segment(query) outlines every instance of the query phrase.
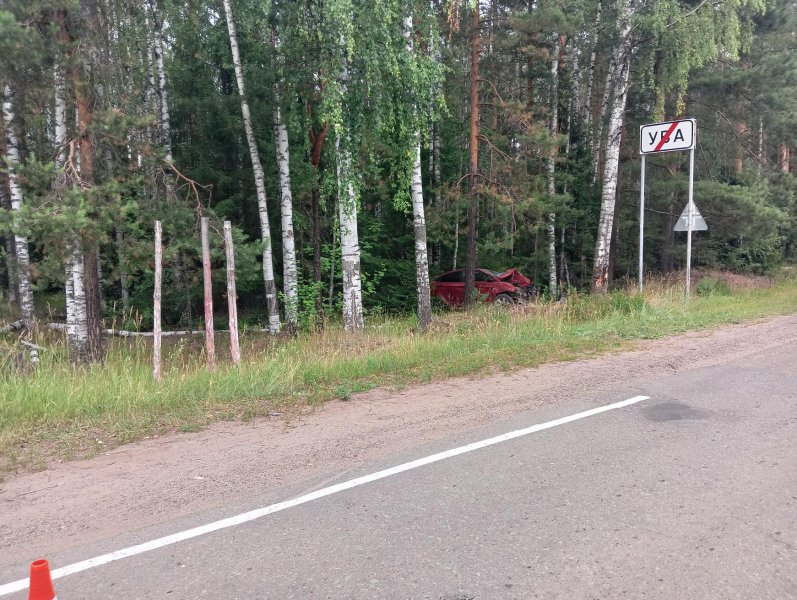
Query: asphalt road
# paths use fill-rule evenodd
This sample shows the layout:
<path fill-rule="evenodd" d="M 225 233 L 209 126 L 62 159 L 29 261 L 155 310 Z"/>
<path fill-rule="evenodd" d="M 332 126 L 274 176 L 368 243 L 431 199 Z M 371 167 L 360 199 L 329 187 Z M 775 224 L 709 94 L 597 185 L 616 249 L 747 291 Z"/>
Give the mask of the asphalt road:
<path fill-rule="evenodd" d="M 57 579 L 55 585 L 60 600 L 87 598 L 441 599 L 620 598 L 797 599 L 797 344 L 793 343 L 717 366 L 639 381 L 631 372 L 610 395 L 590 396 L 526 413 L 444 441 L 297 486 L 267 490 L 261 500 L 266 505 L 448 449 L 643 394 L 650 399 L 403 472 L 244 523 Z M 53 566 L 62 566 L 254 508 L 237 504 L 233 489 L 227 512 L 203 515 L 50 556 Z M 28 568 L 24 565 L 3 571 L 0 586 Z M 24 591 L 7 597 L 25 598 Z"/>

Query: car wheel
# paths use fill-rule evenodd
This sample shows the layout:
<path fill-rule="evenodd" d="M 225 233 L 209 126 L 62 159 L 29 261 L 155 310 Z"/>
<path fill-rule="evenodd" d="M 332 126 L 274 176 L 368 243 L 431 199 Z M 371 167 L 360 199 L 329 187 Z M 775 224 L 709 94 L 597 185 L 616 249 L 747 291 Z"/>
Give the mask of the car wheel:
<path fill-rule="evenodd" d="M 514 298 L 508 294 L 502 293 L 496 296 L 494 300 L 494 304 L 503 306 L 515 304 Z"/>

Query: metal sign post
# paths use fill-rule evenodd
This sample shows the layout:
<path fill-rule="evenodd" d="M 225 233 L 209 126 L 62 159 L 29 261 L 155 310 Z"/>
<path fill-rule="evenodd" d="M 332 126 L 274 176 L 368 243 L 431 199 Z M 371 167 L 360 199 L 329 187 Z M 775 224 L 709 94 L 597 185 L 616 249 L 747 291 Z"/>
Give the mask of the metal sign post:
<path fill-rule="evenodd" d="M 688 232 L 687 249 L 686 284 L 686 296 L 690 294 L 691 262 L 691 245 L 693 229 L 704 231 L 707 227 L 694 206 L 693 199 L 694 175 L 694 152 L 696 144 L 696 119 L 683 119 L 680 120 L 642 125 L 640 129 L 640 152 L 641 160 L 639 258 L 639 291 L 643 291 L 644 249 L 644 219 L 646 155 L 686 150 L 690 150 L 689 189 L 689 199 L 687 208 L 685 212 L 686 228 Z M 681 230 L 676 223 L 676 231 Z"/>
<path fill-rule="evenodd" d="M 688 223 L 687 244 L 686 274 L 685 291 L 687 297 L 690 297 L 691 273 L 691 260 L 692 242 L 693 220 L 693 207 L 694 209 L 693 199 L 694 147 L 690 152 L 689 188 L 688 189 L 688 212 L 687 219 Z"/>
<path fill-rule="evenodd" d="M 645 182 L 646 160 L 646 154 L 641 154 L 641 170 L 640 193 L 639 233 L 639 272 L 638 279 L 639 291 L 643 292 L 643 258 L 644 254 L 643 250 L 644 244 L 644 217 L 645 195 Z"/>

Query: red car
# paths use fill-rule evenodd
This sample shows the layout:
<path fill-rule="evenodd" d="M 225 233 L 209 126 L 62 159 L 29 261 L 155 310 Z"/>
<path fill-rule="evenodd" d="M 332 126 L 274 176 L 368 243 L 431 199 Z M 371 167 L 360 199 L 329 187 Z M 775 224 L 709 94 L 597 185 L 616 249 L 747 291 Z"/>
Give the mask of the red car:
<path fill-rule="evenodd" d="M 510 269 L 502 273 L 498 273 L 490 270 L 477 268 L 475 272 L 475 285 L 478 296 L 486 302 L 493 302 L 497 304 L 512 304 L 533 299 L 535 291 L 531 280 L 521 274 L 515 269 Z M 457 269 L 443 274 L 435 278 L 432 282 L 432 295 L 437 297 L 450 306 L 461 306 L 464 302 L 464 291 L 465 269 Z"/>

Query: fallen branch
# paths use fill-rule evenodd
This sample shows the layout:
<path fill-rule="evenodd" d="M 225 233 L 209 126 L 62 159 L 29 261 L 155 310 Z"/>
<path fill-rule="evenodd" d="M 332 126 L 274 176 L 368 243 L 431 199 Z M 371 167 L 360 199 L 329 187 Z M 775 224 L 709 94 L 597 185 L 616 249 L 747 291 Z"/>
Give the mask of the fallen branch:
<path fill-rule="evenodd" d="M 19 343 L 24 346 L 32 350 L 41 351 L 46 351 L 47 349 L 31 342 L 20 340 Z"/>
<path fill-rule="evenodd" d="M 0 334 L 18 330 L 24 328 L 25 324 L 24 320 L 20 319 L 2 327 L 0 327 Z"/>
<path fill-rule="evenodd" d="M 124 337 L 153 337 L 154 333 L 145 331 L 136 331 L 113 329 L 106 329 L 102 332 L 107 336 Z M 164 331 L 161 335 L 165 337 L 173 337 L 197 335 L 204 335 L 206 330 L 179 330 L 175 331 Z M 67 325 L 62 323 L 48 323 L 47 327 L 53 330 L 62 331 L 67 331 Z M 245 332 L 264 333 L 268 333 L 269 329 L 244 329 Z M 229 330 L 213 330 L 218 333 L 229 333 Z"/>

